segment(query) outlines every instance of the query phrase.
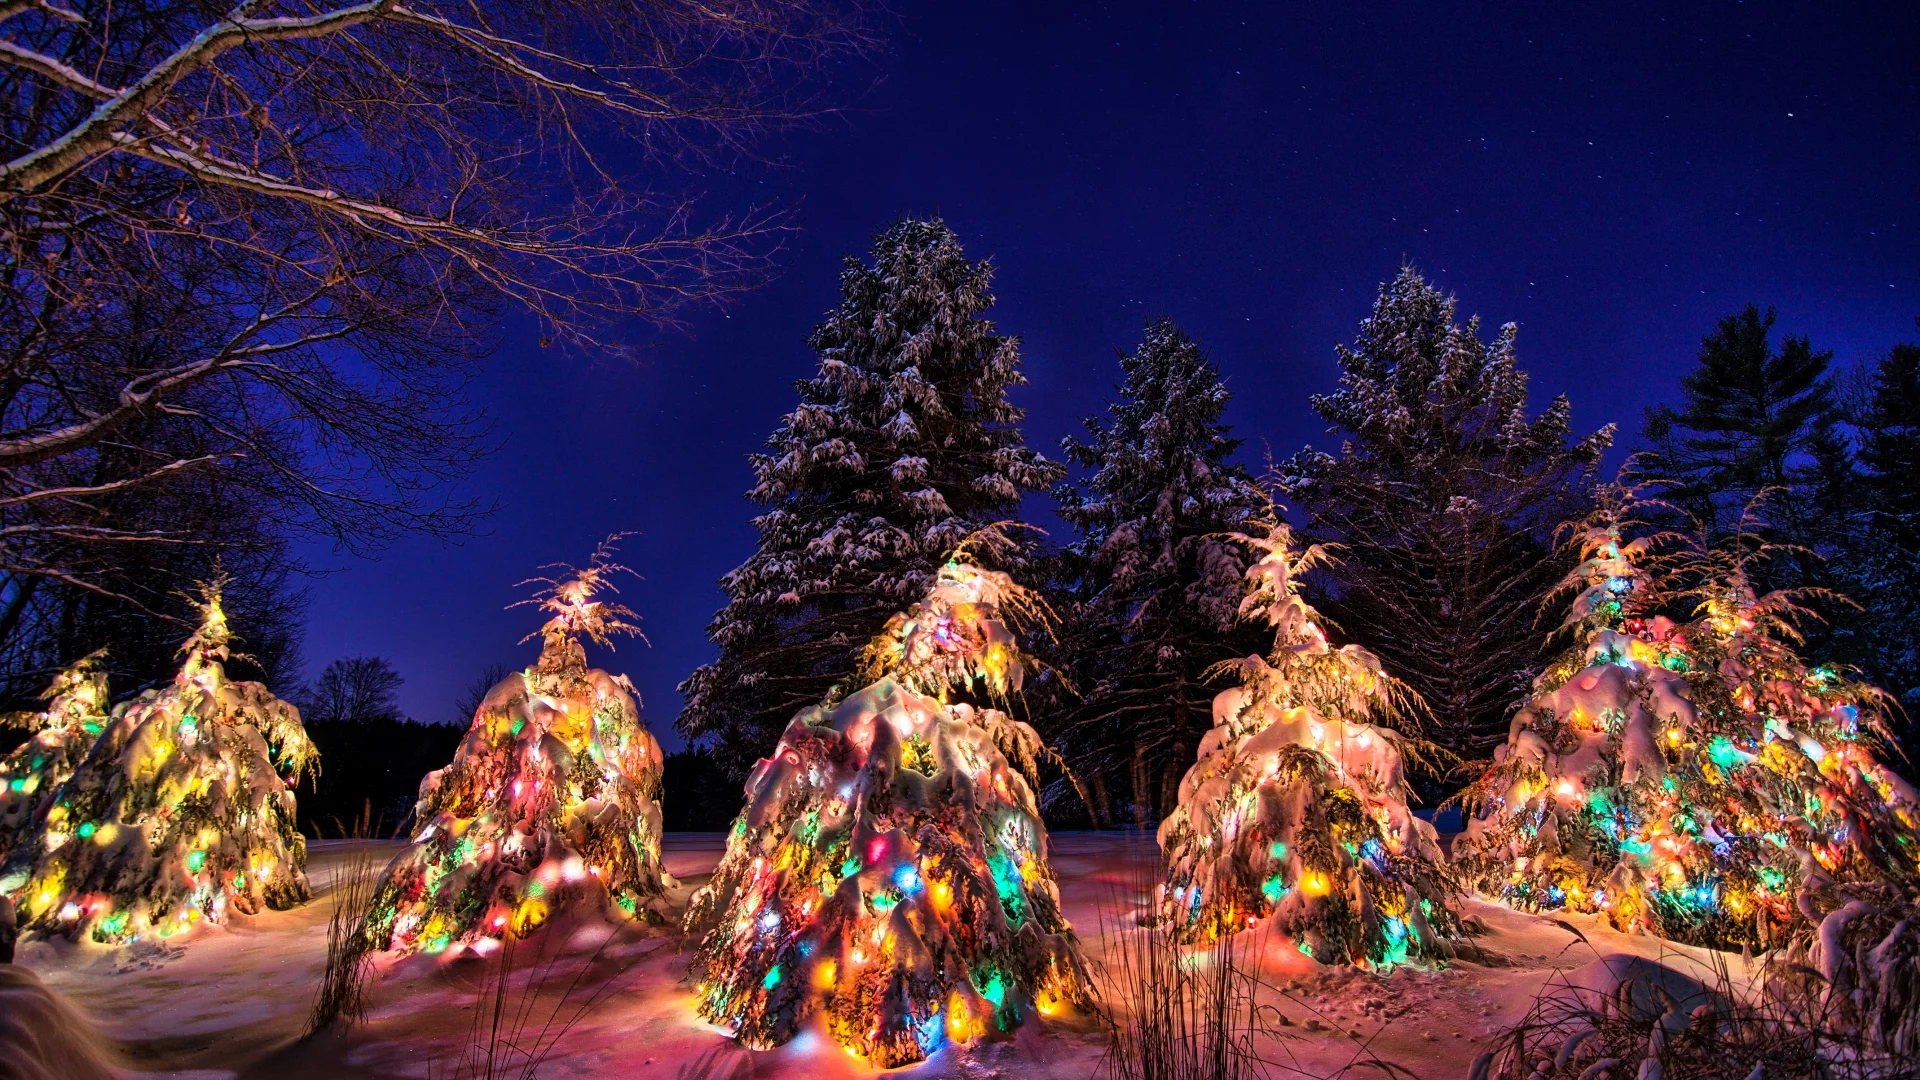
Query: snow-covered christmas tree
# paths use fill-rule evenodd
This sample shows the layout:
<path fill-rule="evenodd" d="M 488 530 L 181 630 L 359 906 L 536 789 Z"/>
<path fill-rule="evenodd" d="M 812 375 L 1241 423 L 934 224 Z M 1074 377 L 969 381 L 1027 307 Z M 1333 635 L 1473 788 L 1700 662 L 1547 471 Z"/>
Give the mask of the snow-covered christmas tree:
<path fill-rule="evenodd" d="M 1827 667 L 1810 667 L 1795 654 L 1795 596 L 1754 590 L 1749 571 L 1768 551 L 1745 530 L 1730 548 L 1687 544 L 1663 554 L 1664 542 L 1685 539 L 1649 531 L 1633 516 L 1640 504 L 1633 489 L 1614 488 L 1574 535 L 1582 560 L 1562 588 L 1577 593 L 1564 626 L 1577 640 L 1540 678 L 1488 773 L 1463 795 L 1475 814 L 1455 846 L 1455 857 L 1478 889 L 1522 907 L 1604 913 L 1614 924 L 1701 945 L 1772 947 L 1811 939 L 1830 915 L 1866 890 L 1882 903 L 1920 895 L 1920 796 L 1875 757 L 1884 717 L 1884 695 Z"/>
<path fill-rule="evenodd" d="M 308 899 L 304 837 L 296 830 L 294 783 L 316 758 L 295 707 L 275 697 L 262 684 L 226 678 L 230 638 L 217 581 L 203 588 L 200 625 L 183 647 L 184 661 L 173 682 L 119 707 L 34 828 L 0 868 L 0 889 L 13 898 L 23 928 L 112 943 L 173 936 L 204 920 L 219 923 L 234 914 L 292 907 Z"/>
<path fill-rule="evenodd" d="M 57 675 L 43 697 L 49 703 L 43 711 L 22 714 L 2 720 L 31 732 L 28 740 L 0 761 L 0 864 L 35 827 L 53 802 L 58 789 L 78 768 L 93 742 L 109 722 L 104 649 L 84 657 Z"/>
<path fill-rule="evenodd" d="M 882 1068 L 916 1062 L 948 1042 L 965 1043 L 1009 1029 L 1035 1009 L 1044 1014 L 1087 1004 L 1087 978 L 1071 931 L 1062 915 L 1030 775 L 1044 749 L 1031 729 L 994 708 L 948 701 L 955 690 L 995 700 L 1020 689 L 1026 664 L 1012 628 L 1039 613 L 1037 600 L 1003 574 L 955 560 L 942 568 L 925 599 L 890 622 L 864 653 L 860 690 L 841 701 L 808 708 L 795 717 L 772 755 L 758 763 L 746 787 L 747 807 L 732 829 L 724 858 L 688 911 L 689 930 L 706 930 L 694 967 L 702 1016 L 733 1028 L 746 1045 L 762 1048 L 784 1043 L 818 1014 L 838 1043 Z"/>
<path fill-rule="evenodd" d="M 588 667 L 581 639 L 608 646 L 613 635 L 638 633 L 630 608 L 598 597 L 613 588 L 607 578 L 625 569 L 611 560 L 616 536 L 601 545 L 588 565 L 562 577 L 533 579 L 544 586 L 531 602 L 550 615 L 537 633 L 543 647 L 537 663 L 500 681 L 483 699 L 451 764 L 423 779 L 415 816 L 418 828 L 411 846 L 395 858 L 376 887 L 366 924 L 373 948 L 428 953 L 531 933 L 560 912 L 610 916 L 614 910 L 655 921 L 665 916 L 665 890 L 674 884 L 660 863 L 662 753 L 641 720 L 638 695 L 627 678 Z"/>
<path fill-rule="evenodd" d="M 946 554 L 983 527 L 1017 515 L 1023 493 L 1041 491 L 1061 477 L 1062 469 L 1026 446 L 1018 424 L 1024 413 L 1007 396 L 1024 383 L 1018 339 L 999 332 L 987 314 L 993 304 L 991 263 L 968 259 L 955 233 L 938 218 L 898 221 L 876 235 L 867 262 L 849 256 L 840 283 L 842 299 L 808 340 L 820 359 L 816 374 L 798 383 L 799 401 L 752 460 L 757 483 L 747 496 L 766 509 L 753 521 L 759 535 L 755 553 L 722 580 L 728 600 L 707 629 L 720 654 L 681 684 L 685 707 L 676 724 L 739 776 L 771 750 L 790 718 L 853 673 L 859 649 L 897 612 L 924 595 Z M 998 569 L 1018 570 L 1020 553 L 1008 548 Z"/>
<path fill-rule="evenodd" d="M 1229 663 L 1242 682 L 1214 698 L 1215 727 L 1202 742 L 1198 760 L 1181 782 L 1178 807 L 1158 828 L 1167 876 L 1159 892 L 1160 913 L 1186 941 L 1213 941 L 1267 919 L 1319 962 L 1393 964 L 1412 958 L 1445 959 L 1458 926 L 1436 832 L 1409 810 L 1405 763 L 1411 744 L 1397 728 L 1411 726 L 1407 693 L 1364 647 L 1330 645 L 1313 608 L 1299 595 L 1299 575 L 1328 558 L 1318 545 L 1295 552 L 1290 529 L 1275 513 L 1265 518 L 1263 535 L 1240 537 L 1261 555 L 1246 573 L 1250 588 L 1240 613 L 1262 619 L 1275 630 L 1271 652 Z"/>

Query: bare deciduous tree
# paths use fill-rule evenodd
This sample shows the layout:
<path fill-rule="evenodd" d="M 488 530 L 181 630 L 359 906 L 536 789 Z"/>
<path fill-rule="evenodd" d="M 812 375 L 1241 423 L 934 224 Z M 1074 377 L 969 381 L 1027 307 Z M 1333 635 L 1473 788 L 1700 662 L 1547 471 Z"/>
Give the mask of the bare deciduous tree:
<path fill-rule="evenodd" d="M 307 721 L 315 723 L 363 723 L 400 718 L 396 695 L 404 680 L 387 658 L 375 656 L 341 657 L 329 663 L 312 685 L 304 690 L 298 702 Z"/>
<path fill-rule="evenodd" d="M 686 164 L 737 153 L 765 125 L 815 114 L 831 59 L 866 46 L 862 0 L 817 5 L 795 0 L 543 0 L 366 0 L 0 0 L 0 574 L 0 617 L 27 609 L 46 582 L 137 603 L 110 584 L 116 549 L 225 542 L 218 529 L 180 532 L 139 513 L 145 492 L 190 491 L 198 476 L 243 493 L 280 535 L 320 534 L 358 551 L 402 529 L 458 530 L 477 508 L 448 492 L 486 436 L 461 392 L 503 311 L 531 310 L 548 340 L 606 346 L 623 320 L 671 321 L 678 306 L 752 284 L 769 272 L 786 221 L 778 209 L 703 216 L 685 186 Z"/>
<path fill-rule="evenodd" d="M 457 697 L 453 704 L 454 712 L 449 719 L 450 723 L 463 727 L 472 723 L 488 693 L 511 673 L 512 669 L 504 663 L 493 662 L 486 665 Z"/>

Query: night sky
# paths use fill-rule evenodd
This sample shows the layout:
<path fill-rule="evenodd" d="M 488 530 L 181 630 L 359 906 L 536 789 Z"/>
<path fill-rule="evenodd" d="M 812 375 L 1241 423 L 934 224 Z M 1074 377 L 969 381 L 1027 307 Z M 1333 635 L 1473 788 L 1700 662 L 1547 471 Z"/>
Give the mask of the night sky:
<path fill-rule="evenodd" d="M 782 278 L 627 360 L 565 357 L 514 330 L 476 389 L 506 442 L 473 476 L 472 492 L 503 504 L 482 533 L 456 544 L 406 540 L 371 562 L 312 551 L 315 564 L 340 569 L 314 582 L 306 652 L 311 672 L 339 655 L 384 654 L 407 678 L 401 705 L 417 719 L 453 720 L 452 700 L 488 662 L 529 663 L 534 612 L 502 610 L 537 563 L 583 560 L 603 534 L 636 529 L 623 560 L 646 578 L 624 589 L 651 639 L 598 658 L 641 688 L 652 730 L 675 748 L 676 683 L 713 653 L 702 631 L 723 598 L 715 580 L 751 552 L 748 455 L 772 429 L 815 362 L 803 337 L 835 301 L 838 262 L 893 216 L 940 213 L 997 272 L 997 324 L 1024 340 L 1028 440 L 1051 457 L 1082 415 L 1101 409 L 1147 316 L 1171 315 L 1212 353 L 1236 395 L 1228 414 L 1251 466 L 1326 438 L 1306 399 L 1334 385 L 1333 349 L 1367 313 L 1377 285 L 1410 259 L 1492 329 L 1513 320 L 1538 403 L 1567 392 L 1582 432 L 1612 420 L 1630 437 L 1646 404 L 1670 397 L 1714 319 L 1750 301 L 1778 306 L 1781 325 L 1853 364 L 1915 335 L 1920 296 L 1920 5 L 1728 3 L 1324 4 L 1146 2 L 1105 5 L 978 1 L 901 5 L 890 49 L 863 71 L 879 81 L 841 120 L 766 145 L 781 164 L 703 180 L 718 201 L 800 200 L 799 226 Z"/>

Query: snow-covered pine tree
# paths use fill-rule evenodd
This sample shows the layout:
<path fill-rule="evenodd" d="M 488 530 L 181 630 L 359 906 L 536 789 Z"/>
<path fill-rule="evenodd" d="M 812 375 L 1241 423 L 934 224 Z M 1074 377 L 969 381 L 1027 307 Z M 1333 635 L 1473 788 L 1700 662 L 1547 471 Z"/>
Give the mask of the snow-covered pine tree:
<path fill-rule="evenodd" d="M 1334 593 L 1322 606 L 1343 631 L 1369 643 L 1433 710 L 1432 740 L 1463 757 L 1482 757 L 1502 740 L 1507 712 L 1526 690 L 1540 643 L 1533 623 L 1539 601 L 1566 571 L 1551 538 L 1560 521 L 1581 515 L 1594 468 L 1613 437 L 1613 425 L 1573 440 L 1569 400 L 1559 395 L 1537 416 L 1528 416 L 1528 379 L 1514 352 L 1516 328 L 1508 323 L 1491 343 L 1481 339 L 1478 319 L 1455 323 L 1456 302 L 1406 265 L 1381 293 L 1351 346 L 1336 348 L 1342 383 L 1335 393 L 1312 398 L 1315 410 L 1344 440 L 1338 455 L 1306 448 L 1283 466 L 1285 492 L 1308 515 L 1307 530 L 1315 539 L 1344 545 Z"/>
<path fill-rule="evenodd" d="M 273 696 L 263 684 L 226 678 L 230 635 L 217 581 L 203 586 L 200 625 L 182 648 L 184 659 L 173 682 L 120 705 L 31 832 L 0 867 L 0 891 L 12 896 L 23 928 L 113 944 L 178 934 L 202 921 L 222 923 L 233 914 L 292 907 L 308 899 L 305 840 L 297 830 L 293 784 L 316 757 L 295 707 Z"/>
<path fill-rule="evenodd" d="M 844 700 L 803 709 L 746 783 L 747 807 L 732 827 L 725 856 L 688 908 L 687 929 L 706 932 L 693 965 L 702 1016 L 733 1028 L 747 1046 L 763 1048 L 785 1042 L 811 1023 L 878 1068 L 915 1062 L 945 1044 L 996 1036 L 1031 1016 L 1089 1004 L 1087 973 L 1063 914 L 1031 781 L 1042 746 L 1033 730 L 996 708 L 949 702 L 955 693 L 1002 701 L 1021 688 L 1028 662 L 1013 631 L 1044 618 L 1044 606 L 1006 575 L 971 565 L 958 556 L 939 570 L 925 598 L 892 618 L 865 651 L 858 678 L 865 686 Z"/>
<path fill-rule="evenodd" d="M 1810 948 L 1824 942 L 1829 972 L 1843 972 L 1851 961 L 1837 952 L 1840 932 L 1857 917 L 1887 933 L 1920 894 L 1920 794 L 1877 759 L 1886 714 L 1884 694 L 1829 667 L 1808 665 L 1795 653 L 1793 621 L 1801 612 L 1793 593 L 1755 591 L 1750 571 L 1770 550 L 1755 539 L 1750 521 L 1724 546 L 1694 540 L 1666 555 L 1660 543 L 1684 538 L 1650 531 L 1636 515 L 1642 505 L 1634 488 L 1613 488 L 1571 537 L 1582 560 L 1555 594 L 1577 593 L 1564 625 L 1576 642 L 1542 673 L 1489 771 L 1462 795 L 1473 816 L 1454 846 L 1454 859 L 1480 890 L 1523 907 L 1601 913 L 1622 929 L 1638 928 L 1697 945 Z M 1894 930 L 1882 955 L 1891 984 L 1918 987 L 1919 919 Z M 1678 623 L 1664 611 L 1685 611 Z"/>
<path fill-rule="evenodd" d="M 561 912 L 610 917 L 615 909 L 656 922 L 665 915 L 664 892 L 675 883 L 660 865 L 662 751 L 642 722 L 637 694 L 627 678 L 588 667 L 581 638 L 606 646 L 614 634 L 638 634 L 631 610 L 602 596 L 613 589 L 607 578 L 626 569 L 611 560 L 617 535 L 600 545 L 586 568 L 567 567 L 563 577 L 532 579 L 545 587 L 530 601 L 550 616 L 538 632 L 542 651 L 536 665 L 510 674 L 483 697 L 452 763 L 423 779 L 414 819 L 421 825 L 410 847 L 395 857 L 376 886 L 365 925 L 369 944 L 375 949 L 434 953 L 532 933 Z"/>
<path fill-rule="evenodd" d="M 1383 671 L 1379 659 L 1358 645 L 1330 646 L 1315 611 L 1298 592 L 1300 575 L 1328 558 L 1318 545 L 1295 551 L 1289 526 L 1274 512 L 1263 516 L 1257 534 L 1238 537 L 1261 556 L 1248 569 L 1240 613 L 1272 628 L 1270 650 L 1224 665 L 1240 676 L 1241 685 L 1222 692 L 1213 701 L 1214 727 L 1200 744 L 1198 760 L 1181 780 L 1178 804 L 1157 831 L 1168 874 L 1157 895 L 1160 915 L 1183 940 L 1206 942 L 1239 932 L 1265 917 L 1319 962 L 1393 964 L 1414 957 L 1445 959 L 1458 923 L 1434 827 L 1408 810 L 1405 756 L 1410 744 L 1395 727 L 1411 726 L 1405 687 Z"/>
<path fill-rule="evenodd" d="M 1007 391 L 1023 383 L 1017 339 L 999 333 L 985 315 L 992 303 L 990 263 L 969 261 L 952 229 L 937 219 L 898 221 L 877 235 L 866 264 L 850 256 L 841 278 L 842 302 L 809 337 L 820 363 L 816 375 L 797 383 L 800 399 L 752 462 L 758 483 L 747 496 L 767 509 L 753 521 L 760 537 L 754 555 L 722 580 L 729 599 L 707 630 L 721 654 L 680 685 L 686 703 L 676 724 L 688 737 L 706 740 L 725 767 L 740 776 L 771 748 L 795 711 L 818 703 L 853 672 L 858 651 L 897 612 L 925 593 L 947 554 L 978 529 L 1015 515 L 1022 492 L 1045 490 L 1063 470 L 1026 447 Z"/>
<path fill-rule="evenodd" d="M 107 677 L 103 665 L 103 649 L 85 657 L 59 673 L 43 696 L 48 703 L 44 710 L 3 719 L 30 732 L 28 740 L 0 760 L 0 863 L 36 826 L 52 804 L 59 787 L 76 771 L 94 742 L 109 721 Z"/>
<path fill-rule="evenodd" d="M 1204 675 L 1214 664 L 1261 649 L 1258 633 L 1238 626 L 1246 552 L 1223 535 L 1242 529 L 1250 513 L 1267 504 L 1264 495 L 1242 467 L 1228 460 L 1240 444 L 1220 418 L 1230 396 L 1214 364 L 1178 326 L 1165 317 L 1150 321 L 1138 349 L 1119 358 L 1125 378 L 1105 417 L 1086 417 L 1090 441 L 1062 440 L 1070 461 L 1093 472 L 1082 481 L 1055 488 L 1060 514 L 1080 535 L 1060 558 L 1068 597 L 1061 636 L 1066 670 L 1082 695 L 1050 725 L 1093 792 L 1130 792 L 1133 816 L 1143 826 L 1171 811 L 1179 778 L 1211 726 L 1212 691 L 1204 686 Z"/>

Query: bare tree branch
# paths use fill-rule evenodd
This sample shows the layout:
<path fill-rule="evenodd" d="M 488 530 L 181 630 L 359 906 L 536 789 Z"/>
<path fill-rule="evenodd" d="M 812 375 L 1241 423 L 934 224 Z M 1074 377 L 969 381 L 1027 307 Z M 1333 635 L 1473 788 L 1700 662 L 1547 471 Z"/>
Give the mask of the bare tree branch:
<path fill-rule="evenodd" d="M 66 650 L 97 606 L 160 613 L 176 576 L 206 572 L 215 556 L 254 561 L 258 582 L 278 581 L 289 537 L 314 535 L 363 552 L 404 531 L 458 532 L 487 507 L 456 487 L 491 437 L 464 392 L 508 314 L 530 312 L 546 339 L 581 347 L 627 339 L 635 320 L 668 327 L 688 302 L 722 298 L 769 276 L 790 222 L 779 206 L 704 211 L 686 164 L 727 162 L 769 127 L 823 114 L 835 59 L 871 47 L 865 0 L 362 0 L 0 0 L 0 569 L 47 587 L 0 597 L 13 637 L 0 636 L 0 668 L 23 670 Z"/>

